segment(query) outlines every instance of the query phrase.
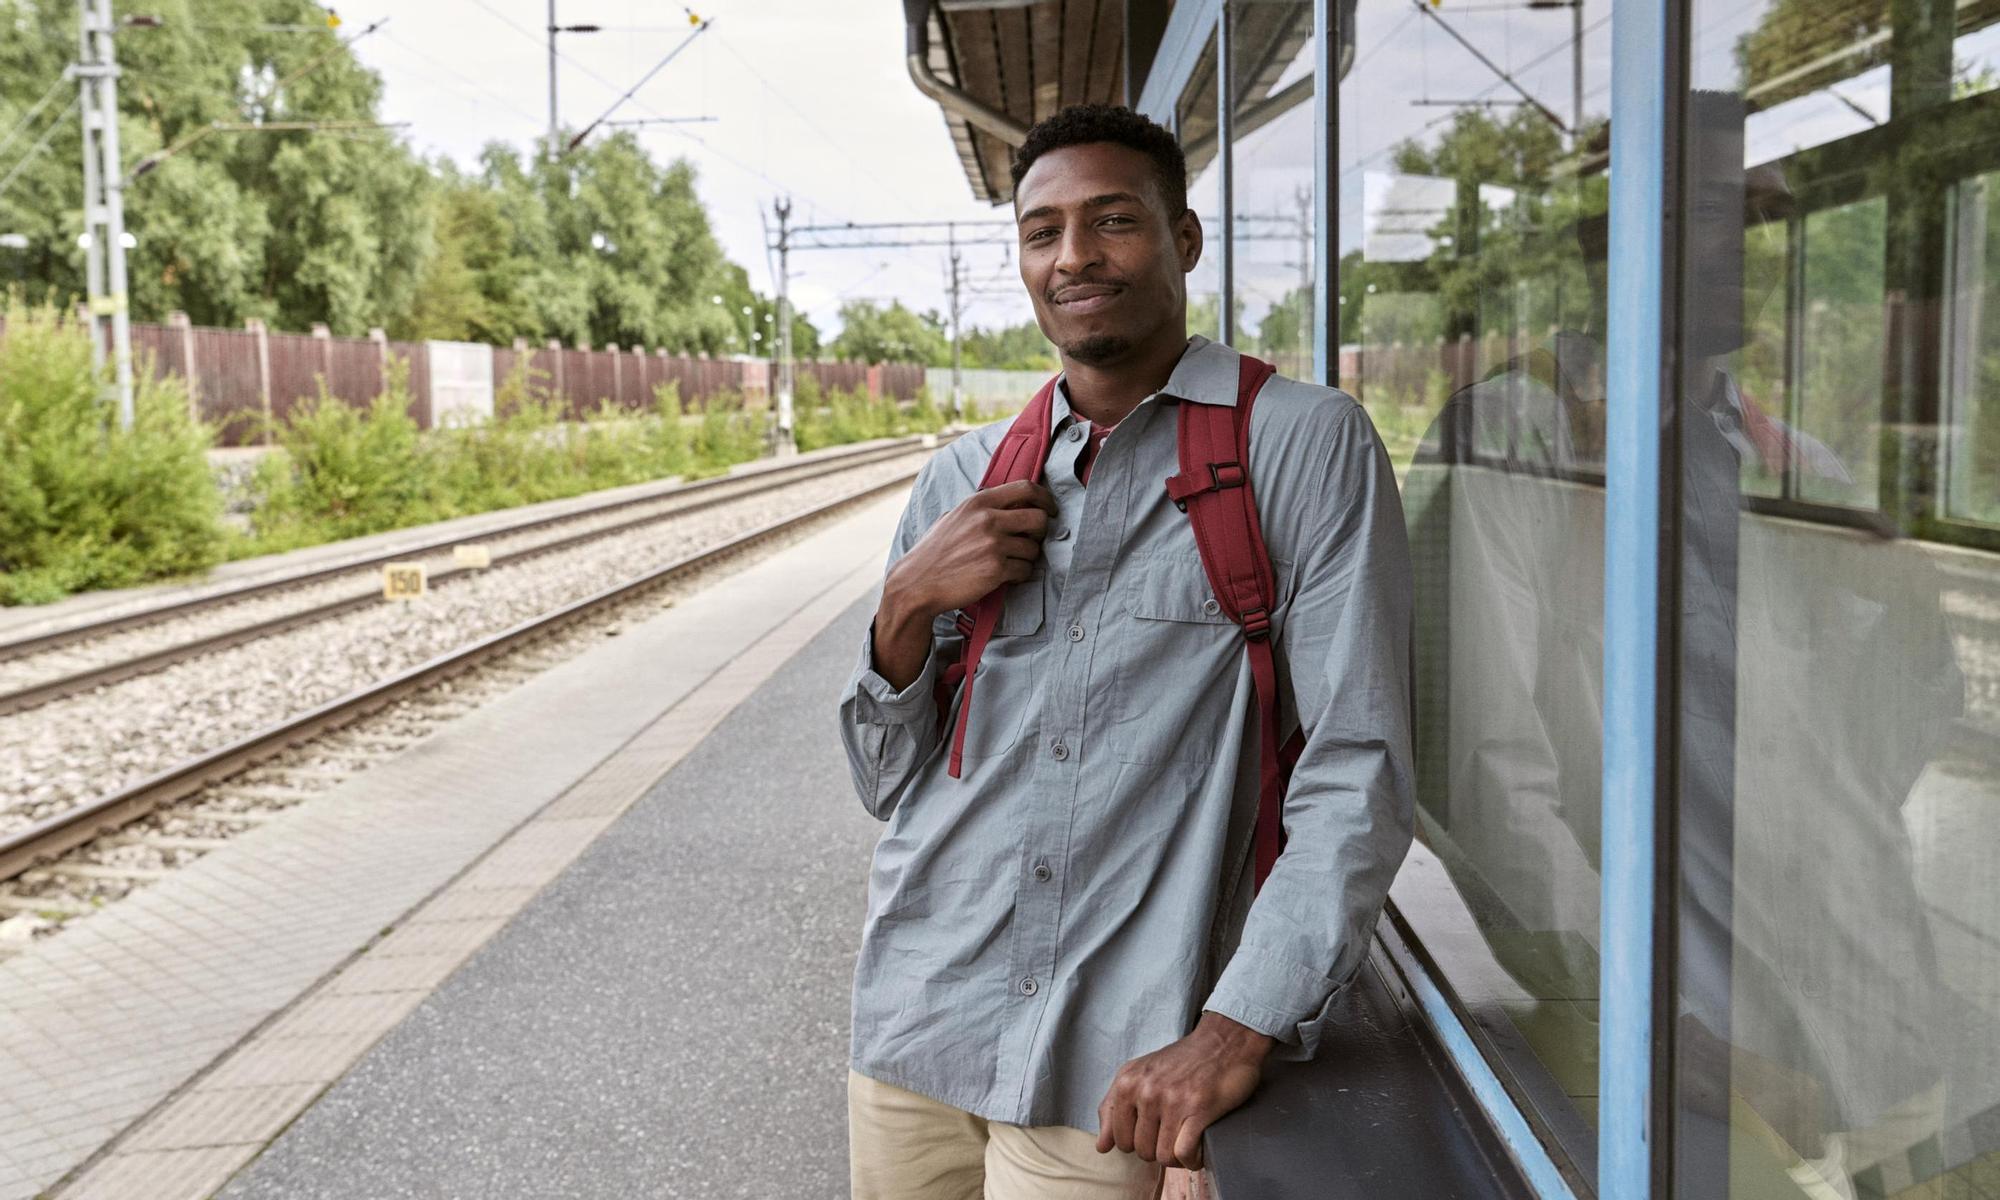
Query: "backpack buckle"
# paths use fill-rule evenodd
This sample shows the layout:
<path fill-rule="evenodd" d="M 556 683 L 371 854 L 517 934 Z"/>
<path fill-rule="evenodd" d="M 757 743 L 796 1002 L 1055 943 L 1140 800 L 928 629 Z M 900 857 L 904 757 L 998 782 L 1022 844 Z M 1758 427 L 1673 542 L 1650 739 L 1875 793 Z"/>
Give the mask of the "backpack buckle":
<path fill-rule="evenodd" d="M 1267 610 L 1262 607 L 1246 611 L 1242 615 L 1241 624 L 1247 640 L 1258 641 L 1268 639 L 1272 627 Z"/>
<path fill-rule="evenodd" d="M 1165 483 L 1168 496 L 1179 510 L 1186 513 L 1190 498 L 1201 493 L 1245 486 L 1248 478 L 1240 464 L 1234 461 L 1207 464 L 1209 481 L 1206 485 L 1195 483 L 1196 477 L 1183 473 L 1168 478 Z"/>

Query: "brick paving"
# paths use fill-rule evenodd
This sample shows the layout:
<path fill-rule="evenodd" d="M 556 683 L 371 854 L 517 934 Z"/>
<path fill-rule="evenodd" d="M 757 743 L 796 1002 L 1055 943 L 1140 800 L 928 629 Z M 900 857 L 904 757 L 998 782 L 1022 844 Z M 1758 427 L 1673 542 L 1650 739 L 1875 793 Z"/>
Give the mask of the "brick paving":
<path fill-rule="evenodd" d="M 380 765 L 0 966 L 0 1200 L 29 1200 L 71 1175 L 56 1197 L 206 1197 L 496 931 L 763 679 L 874 583 L 902 498 L 893 496 L 685 600 L 665 613 L 545 673 Z"/>

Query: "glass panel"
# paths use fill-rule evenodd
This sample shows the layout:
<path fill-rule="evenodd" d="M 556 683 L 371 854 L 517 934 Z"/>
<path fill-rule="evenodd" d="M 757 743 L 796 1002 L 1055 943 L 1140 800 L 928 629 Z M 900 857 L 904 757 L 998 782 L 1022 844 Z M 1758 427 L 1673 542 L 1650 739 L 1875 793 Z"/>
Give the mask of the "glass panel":
<path fill-rule="evenodd" d="M 1790 226 L 1779 216 L 1749 223 L 1744 239 L 1743 282 L 1745 300 L 1743 346 L 1731 354 L 1730 367 L 1744 405 L 1768 413 L 1788 413 L 1791 400 L 1790 342 L 1787 319 L 1791 298 L 1787 289 Z M 1782 462 L 1748 455 L 1743 459 L 1741 485 L 1746 494 L 1778 498 L 1786 484 Z"/>
<path fill-rule="evenodd" d="M 1232 107 L 1233 271 L 1236 347 L 1273 363 L 1282 374 L 1299 379 L 1312 379 L 1315 319 L 1313 299 L 1314 215 L 1313 17 L 1311 0 L 1231 0 L 1234 77 L 1238 91 Z"/>
<path fill-rule="evenodd" d="M 1187 158 L 1189 174 L 1188 203 L 1195 212 L 1204 232 L 1204 246 L 1199 262 L 1187 278 L 1188 332 L 1211 338 L 1220 337 L 1221 267 L 1225 233 L 1221 219 L 1220 160 L 1217 154 L 1218 109 L 1216 67 L 1216 40 L 1212 34 L 1175 108 L 1176 132 Z"/>
<path fill-rule="evenodd" d="M 1878 445 L 1882 409 L 1885 203 L 1881 196 L 1808 214 L 1803 221 L 1804 246 L 1801 326 L 1801 385 L 1797 405 L 1797 426 L 1830 451 L 1818 467 L 1809 469 L 1803 459 L 1790 465 L 1796 493 L 1804 499 L 1868 507 L 1877 505 Z"/>
<path fill-rule="evenodd" d="M 1986 292 L 1993 278 L 1987 190 L 2000 167 L 2000 110 L 1975 58 L 1999 5 L 1987 0 L 1691 0 L 1692 79 L 1680 166 L 1686 194 L 1678 400 L 1668 441 L 1678 464 L 1675 753 L 1678 848 L 1675 1194 L 1683 1197 L 1980 1200 L 2000 1181 L 2000 744 L 2000 558 L 1992 531 L 1964 522 L 1996 517 L 2000 454 L 1986 406 L 2000 347 Z M 1781 271 L 1751 268 L 1781 255 Z"/>
<path fill-rule="evenodd" d="M 2000 226 L 2000 171 L 1962 181 L 1954 196 L 1952 279 L 1948 293 L 1945 344 L 1947 401 L 1946 516 L 1966 520 L 2000 524 L 2000 355 L 1993 348 L 2000 345 Z"/>
<path fill-rule="evenodd" d="M 1602 656 L 1604 358 L 1609 0 L 1547 9 L 1358 0 L 1354 54 L 1340 94 L 1340 380 L 1374 418 L 1401 476 L 1417 575 L 1419 843 L 1393 895 L 1467 1011 L 1502 1077 L 1584 1178 L 1593 1175 L 1596 1084 Z M 1580 94 L 1587 117 L 1581 136 L 1568 128 Z"/>

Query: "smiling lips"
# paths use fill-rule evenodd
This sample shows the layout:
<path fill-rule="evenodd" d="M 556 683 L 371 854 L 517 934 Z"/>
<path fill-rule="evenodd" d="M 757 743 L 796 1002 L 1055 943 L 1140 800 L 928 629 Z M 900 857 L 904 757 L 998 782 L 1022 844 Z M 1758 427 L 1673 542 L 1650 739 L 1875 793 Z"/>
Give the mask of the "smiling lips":
<path fill-rule="evenodd" d="M 1052 302 L 1069 312 L 1079 314 L 1093 312 L 1108 305 L 1124 288 L 1115 285 L 1090 283 L 1073 285 L 1057 292 L 1052 296 Z"/>

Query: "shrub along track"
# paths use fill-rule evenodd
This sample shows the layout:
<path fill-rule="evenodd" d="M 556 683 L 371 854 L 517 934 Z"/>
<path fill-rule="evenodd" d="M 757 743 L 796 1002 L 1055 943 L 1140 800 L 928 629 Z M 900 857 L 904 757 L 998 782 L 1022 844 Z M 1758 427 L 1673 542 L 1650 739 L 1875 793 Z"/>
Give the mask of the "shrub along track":
<path fill-rule="evenodd" d="M 702 543 L 695 550 L 336 697 L 102 794 L 73 803 L 0 837 L 0 957 L 32 938 L 129 891 L 417 741 L 440 724 L 613 633 L 626 621 L 641 620 L 687 592 L 700 577 L 749 552 L 801 537 L 814 525 L 857 504 L 906 486 L 915 476 L 914 447 L 904 445 L 873 460 L 880 465 L 832 498 L 725 538 Z M 852 457 L 827 474 L 855 470 Z"/>

